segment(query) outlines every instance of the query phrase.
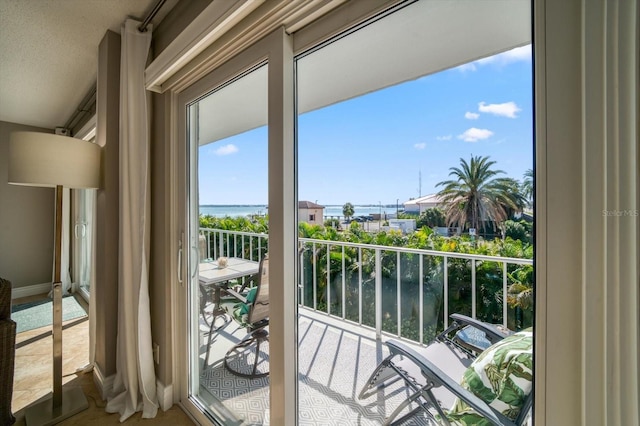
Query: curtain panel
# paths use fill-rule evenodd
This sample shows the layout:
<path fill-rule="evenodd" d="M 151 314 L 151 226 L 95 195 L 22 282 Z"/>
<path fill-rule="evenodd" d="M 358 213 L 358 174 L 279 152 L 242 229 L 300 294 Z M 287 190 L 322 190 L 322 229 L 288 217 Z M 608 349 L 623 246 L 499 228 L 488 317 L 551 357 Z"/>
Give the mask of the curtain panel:
<path fill-rule="evenodd" d="M 149 133 L 148 98 L 144 87 L 144 71 L 151 41 L 151 27 L 144 33 L 138 31 L 139 21 L 126 20 L 122 29 L 120 81 L 120 156 L 119 160 L 120 176 L 118 311 L 118 322 L 116 372 L 112 396 L 107 403 L 106 411 L 120 413 L 120 421 L 124 421 L 137 411 L 142 411 L 142 418 L 155 418 L 158 407 L 152 346 L 148 282 L 150 230 Z"/>

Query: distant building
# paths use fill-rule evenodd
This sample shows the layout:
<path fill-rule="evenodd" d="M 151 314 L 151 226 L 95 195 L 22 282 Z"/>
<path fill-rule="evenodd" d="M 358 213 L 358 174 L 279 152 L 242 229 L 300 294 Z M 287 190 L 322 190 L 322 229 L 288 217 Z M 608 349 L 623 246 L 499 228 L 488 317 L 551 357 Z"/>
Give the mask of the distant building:
<path fill-rule="evenodd" d="M 324 222 L 324 206 L 319 205 L 315 203 L 308 201 L 299 201 L 298 206 L 298 218 L 299 222 L 306 222 L 313 225 L 322 225 Z"/>
<path fill-rule="evenodd" d="M 388 220 L 389 226 L 383 228 L 400 230 L 404 234 L 413 233 L 416 229 L 416 219 L 398 219 L 392 218 Z"/>
<path fill-rule="evenodd" d="M 420 214 L 428 209 L 438 207 L 443 207 L 444 205 L 440 197 L 436 194 L 431 194 L 419 198 L 413 199 L 403 203 L 404 207 L 404 212 L 414 214 Z"/>

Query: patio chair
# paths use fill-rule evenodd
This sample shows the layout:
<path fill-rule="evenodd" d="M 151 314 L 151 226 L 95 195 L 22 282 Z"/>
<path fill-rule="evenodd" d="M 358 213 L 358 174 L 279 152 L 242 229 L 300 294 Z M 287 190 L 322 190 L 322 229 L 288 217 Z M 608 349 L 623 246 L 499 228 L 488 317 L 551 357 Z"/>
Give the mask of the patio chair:
<path fill-rule="evenodd" d="M 528 417 L 532 402 L 532 330 L 513 333 L 497 329 L 493 326 L 458 315 L 455 323 L 441 334 L 428 347 L 416 349 L 394 339 L 386 342 L 391 354 L 379 364 L 365 384 L 359 396 L 361 400 L 377 394 L 394 383 L 399 382 L 402 390 L 406 390 L 408 395 L 384 421 L 384 425 L 399 425 L 422 412 L 430 422 L 447 425 L 522 425 Z M 471 326 L 475 328 L 474 333 L 484 333 L 483 340 L 495 343 L 483 350 L 479 349 L 487 342 L 476 346 L 466 341 L 462 343 L 456 333 Z M 475 358 L 475 350 L 469 347 L 478 349 L 480 354 Z M 389 394 L 398 394 L 395 387 Z"/>
<path fill-rule="evenodd" d="M 461 350 L 466 352 L 474 358 L 479 354 L 492 345 L 498 342 L 514 332 L 501 325 L 488 323 L 460 314 L 455 313 L 450 315 L 451 325 L 441 333 L 437 335 L 435 340 L 457 346 Z"/>
<path fill-rule="evenodd" d="M 268 355 L 260 351 L 261 346 L 264 342 L 268 342 L 268 332 L 266 328 L 269 323 L 269 293 L 268 254 L 260 261 L 257 285 L 244 294 L 228 289 L 224 292 L 234 297 L 229 299 L 225 298 L 221 303 L 221 308 L 225 310 L 231 318 L 241 326 L 246 328 L 249 334 L 242 340 L 227 351 L 224 360 L 225 367 L 232 373 L 239 376 L 251 378 L 265 377 L 269 374 L 268 369 L 264 371 L 259 369 L 261 362 L 268 362 Z"/>

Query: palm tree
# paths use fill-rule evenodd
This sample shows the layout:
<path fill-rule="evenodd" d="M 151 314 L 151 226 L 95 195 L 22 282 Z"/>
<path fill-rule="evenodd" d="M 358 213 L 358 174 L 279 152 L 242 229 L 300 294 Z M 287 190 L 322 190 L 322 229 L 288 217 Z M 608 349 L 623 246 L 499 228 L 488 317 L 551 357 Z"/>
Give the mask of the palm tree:
<path fill-rule="evenodd" d="M 524 178 L 521 187 L 521 191 L 523 195 L 527 201 L 527 205 L 530 207 L 532 204 L 534 192 L 533 182 L 534 178 L 532 169 L 528 169 L 524 174 Z"/>
<path fill-rule="evenodd" d="M 352 217 L 354 213 L 354 206 L 349 202 L 348 202 L 343 205 L 343 209 L 342 211 L 346 221 L 348 221 L 350 217 Z"/>
<path fill-rule="evenodd" d="M 440 182 L 435 186 L 443 186 L 443 189 L 437 194 L 445 205 L 444 209 L 448 226 L 455 225 L 479 229 L 486 227 L 487 222 L 492 222 L 493 227 L 508 218 L 511 211 L 520 211 L 524 204 L 524 197 L 520 194 L 517 183 L 514 179 L 495 177 L 505 171 L 492 169 L 496 161 L 490 161 L 488 157 L 472 156 L 469 163 L 465 159 L 460 158 L 460 167 L 451 167 L 449 175 L 455 178 Z"/>

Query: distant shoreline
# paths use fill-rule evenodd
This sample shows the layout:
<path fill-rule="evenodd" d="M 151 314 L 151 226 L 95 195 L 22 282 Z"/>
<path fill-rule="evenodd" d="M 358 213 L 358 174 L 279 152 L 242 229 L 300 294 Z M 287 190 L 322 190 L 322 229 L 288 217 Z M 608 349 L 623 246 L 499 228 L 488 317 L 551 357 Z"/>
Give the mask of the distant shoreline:
<path fill-rule="evenodd" d="M 268 214 L 268 207 L 263 204 L 204 204 L 199 206 L 199 213 L 206 216 L 207 215 L 215 217 L 239 217 L 262 216 Z M 370 204 L 366 205 L 354 205 L 354 212 L 353 216 L 366 216 L 372 214 L 391 214 L 396 213 L 396 205 L 377 205 Z M 324 218 L 341 218 L 344 216 L 342 212 L 343 205 L 324 205 Z M 403 209 L 404 205 L 399 208 Z"/>
<path fill-rule="evenodd" d="M 268 208 L 266 204 L 203 204 L 198 206 L 201 207 L 247 207 L 245 208 L 251 207 Z M 354 204 L 352 203 L 354 207 L 381 208 L 396 208 L 396 204 Z M 338 207 L 342 208 L 345 204 L 320 204 L 321 206 L 326 207 Z M 399 204 L 400 208 L 405 207 L 401 204 Z"/>

